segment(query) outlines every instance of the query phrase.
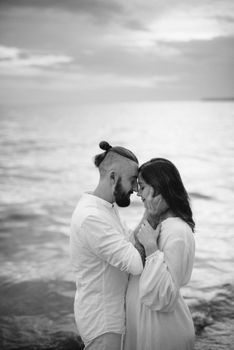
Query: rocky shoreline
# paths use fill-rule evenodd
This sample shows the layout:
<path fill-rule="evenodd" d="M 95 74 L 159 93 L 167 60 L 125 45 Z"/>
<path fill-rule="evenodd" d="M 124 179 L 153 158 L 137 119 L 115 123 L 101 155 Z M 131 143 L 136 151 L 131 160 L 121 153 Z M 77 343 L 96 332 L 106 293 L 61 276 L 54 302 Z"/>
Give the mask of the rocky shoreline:
<path fill-rule="evenodd" d="M 17 286 L 7 284 L 1 294 L 0 321 L 0 350 L 82 350 L 84 346 L 81 339 L 76 332 L 73 311 L 73 283 L 57 281 L 48 283 L 21 283 Z M 221 291 L 211 300 L 199 300 L 190 306 L 196 333 L 196 337 L 195 350 L 231 350 L 234 343 L 234 337 L 233 333 L 234 325 L 234 318 L 233 314 L 234 304 L 234 288 L 232 284 L 221 285 Z"/>
<path fill-rule="evenodd" d="M 34 342 L 35 343 L 18 345 L 15 346 L 9 342 L 0 343 L 2 350 L 83 350 L 84 346 L 82 341 L 80 337 L 74 332 L 56 332 L 56 333 L 42 337 Z M 196 333 L 196 337 L 195 350 L 213 350 L 217 349 L 218 350 L 223 349 L 228 350 L 232 347 L 223 348 L 221 343 L 214 344 L 211 337 L 209 340 L 209 334 L 212 333 L 206 330 L 215 325 L 216 321 L 212 316 L 212 312 L 210 310 L 209 305 L 204 303 L 204 305 L 195 307 L 191 310 L 195 328 Z M 227 338 L 224 344 L 228 345 L 231 341 L 231 328 L 228 341 L 228 335 L 226 335 Z"/>

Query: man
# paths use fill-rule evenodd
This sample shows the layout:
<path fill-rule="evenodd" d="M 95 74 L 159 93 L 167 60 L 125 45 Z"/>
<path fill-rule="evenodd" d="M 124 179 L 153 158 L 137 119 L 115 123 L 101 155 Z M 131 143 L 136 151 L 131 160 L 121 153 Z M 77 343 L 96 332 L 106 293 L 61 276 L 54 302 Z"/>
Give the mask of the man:
<path fill-rule="evenodd" d="M 122 208 L 130 205 L 130 197 L 133 191 L 137 191 L 138 161 L 135 155 L 130 151 L 122 147 L 112 147 L 106 142 L 101 142 L 99 146 L 105 151 L 95 157 L 95 165 L 99 168 L 100 178 L 97 188 L 91 193 L 84 194 L 80 200 L 73 214 L 71 225 L 71 235 L 70 239 L 71 253 L 71 259 L 75 273 L 77 290 L 75 298 L 75 317 L 79 333 L 85 345 L 85 349 L 92 350 L 120 350 L 125 324 L 124 300 L 128 277 L 128 273 L 139 274 L 143 271 L 142 259 L 137 249 L 129 242 L 126 231 L 120 219 L 115 203 Z"/>

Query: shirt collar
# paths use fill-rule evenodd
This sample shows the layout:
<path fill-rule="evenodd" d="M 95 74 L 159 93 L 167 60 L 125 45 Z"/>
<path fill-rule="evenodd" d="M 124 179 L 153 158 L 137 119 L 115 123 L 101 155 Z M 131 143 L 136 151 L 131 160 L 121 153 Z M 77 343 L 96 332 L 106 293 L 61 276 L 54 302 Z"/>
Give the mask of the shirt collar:
<path fill-rule="evenodd" d="M 85 192 L 87 193 L 84 193 L 82 197 L 89 201 L 93 203 L 95 203 L 99 206 L 103 206 L 110 209 L 114 208 L 114 203 L 111 203 L 101 198 L 94 195 L 90 192 Z"/>

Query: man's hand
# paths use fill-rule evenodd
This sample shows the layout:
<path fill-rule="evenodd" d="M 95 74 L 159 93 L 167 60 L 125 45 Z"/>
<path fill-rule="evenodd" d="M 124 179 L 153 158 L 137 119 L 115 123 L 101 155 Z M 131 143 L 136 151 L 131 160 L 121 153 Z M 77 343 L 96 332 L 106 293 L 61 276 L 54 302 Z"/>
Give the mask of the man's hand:
<path fill-rule="evenodd" d="M 146 255 L 144 247 L 140 242 L 137 237 L 136 235 L 135 240 L 135 247 L 138 251 L 141 256 L 142 261 L 143 265 L 144 267 L 145 265 L 145 261 Z"/>
<path fill-rule="evenodd" d="M 154 192 L 153 188 L 151 188 L 150 192 L 145 201 L 145 205 L 149 215 L 155 217 L 159 219 L 162 214 L 168 209 L 168 206 L 161 194 L 159 194 L 155 196 L 153 196 Z"/>

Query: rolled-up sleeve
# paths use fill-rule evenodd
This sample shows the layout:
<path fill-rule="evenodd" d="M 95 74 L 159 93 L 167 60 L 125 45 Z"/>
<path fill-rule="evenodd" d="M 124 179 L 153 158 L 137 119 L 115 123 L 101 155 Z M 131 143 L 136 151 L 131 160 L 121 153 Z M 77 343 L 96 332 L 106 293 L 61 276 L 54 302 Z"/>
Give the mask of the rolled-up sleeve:
<path fill-rule="evenodd" d="M 86 241 L 89 248 L 91 250 L 98 256 L 113 266 L 123 271 L 130 273 L 134 275 L 140 274 L 143 270 L 143 266 L 140 254 L 135 248 L 132 243 L 127 240 L 125 236 L 102 219 L 95 216 L 88 216 L 82 224 L 81 229 L 83 232 L 83 236 Z"/>

